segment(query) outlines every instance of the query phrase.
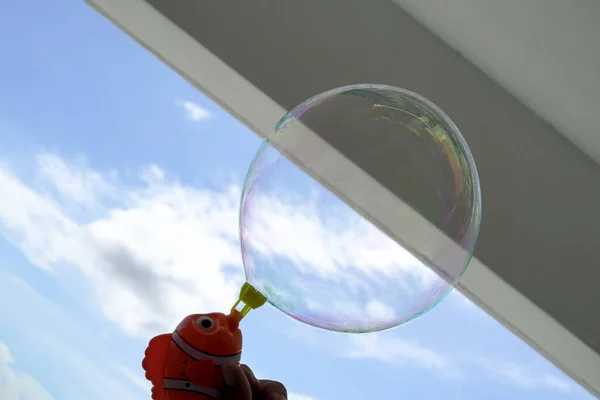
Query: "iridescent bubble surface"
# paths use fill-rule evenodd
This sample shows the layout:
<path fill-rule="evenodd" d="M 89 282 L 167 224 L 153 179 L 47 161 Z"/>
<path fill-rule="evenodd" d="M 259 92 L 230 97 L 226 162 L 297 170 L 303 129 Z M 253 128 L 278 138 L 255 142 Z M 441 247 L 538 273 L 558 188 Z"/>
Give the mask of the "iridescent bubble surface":
<path fill-rule="evenodd" d="M 376 85 L 356 85 L 335 89 L 318 95 L 304 102 L 285 115 L 259 149 L 248 172 L 242 194 L 240 213 L 240 233 L 247 280 L 265 295 L 271 304 L 298 320 L 324 329 L 347 332 L 366 332 L 382 330 L 408 322 L 434 307 L 455 285 L 470 261 L 478 235 L 481 216 L 480 188 L 476 168 L 467 144 L 453 122 L 432 103 L 418 95 L 398 88 Z"/>

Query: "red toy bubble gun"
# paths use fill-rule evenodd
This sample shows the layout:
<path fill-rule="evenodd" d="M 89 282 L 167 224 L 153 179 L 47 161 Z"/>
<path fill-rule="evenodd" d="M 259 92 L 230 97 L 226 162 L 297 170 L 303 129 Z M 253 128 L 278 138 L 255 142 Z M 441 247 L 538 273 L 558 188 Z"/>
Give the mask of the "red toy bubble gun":
<path fill-rule="evenodd" d="M 185 400 L 218 399 L 223 388 L 220 367 L 227 365 L 238 365 L 241 359 L 242 343 L 242 334 L 238 323 L 252 310 L 265 304 L 267 298 L 247 282 L 241 289 L 239 297 L 228 315 L 220 313 L 198 314 L 189 315 L 180 323 L 172 334 L 162 334 L 151 339 L 147 348 L 142 363 L 146 378 L 152 383 L 152 400 Z"/>

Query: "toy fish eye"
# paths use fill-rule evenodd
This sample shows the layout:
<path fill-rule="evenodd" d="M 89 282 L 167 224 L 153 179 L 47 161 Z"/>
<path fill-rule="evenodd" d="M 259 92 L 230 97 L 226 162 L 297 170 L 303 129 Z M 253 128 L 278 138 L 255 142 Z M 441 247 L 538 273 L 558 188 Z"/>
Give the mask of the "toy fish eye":
<path fill-rule="evenodd" d="M 203 330 L 212 330 L 214 327 L 214 322 L 212 318 L 205 316 L 201 316 L 203 317 L 199 317 L 196 323 L 198 327 L 199 328 Z"/>

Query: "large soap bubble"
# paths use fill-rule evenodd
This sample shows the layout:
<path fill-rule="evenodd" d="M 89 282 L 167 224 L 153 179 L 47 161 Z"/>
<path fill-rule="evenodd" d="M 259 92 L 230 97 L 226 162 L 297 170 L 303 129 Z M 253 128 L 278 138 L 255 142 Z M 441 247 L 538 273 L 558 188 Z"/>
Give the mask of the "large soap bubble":
<path fill-rule="evenodd" d="M 298 320 L 324 329 L 347 332 L 365 332 L 382 330 L 408 322 L 434 307 L 454 286 L 470 261 L 479 230 L 481 211 L 478 175 L 469 148 L 453 122 L 436 106 L 419 95 L 394 87 L 375 85 L 354 85 L 325 92 L 300 104 L 281 119 L 275 130 L 262 144 L 248 172 L 242 195 L 240 226 L 243 258 L 248 282 L 265 295 L 271 304 Z"/>

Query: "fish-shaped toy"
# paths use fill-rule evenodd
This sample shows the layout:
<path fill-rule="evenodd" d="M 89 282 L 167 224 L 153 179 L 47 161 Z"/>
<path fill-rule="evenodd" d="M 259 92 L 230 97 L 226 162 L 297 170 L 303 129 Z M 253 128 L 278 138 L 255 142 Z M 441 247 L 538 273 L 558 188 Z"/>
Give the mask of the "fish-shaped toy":
<path fill-rule="evenodd" d="M 142 363 L 146 378 L 152 383 L 152 400 L 195 400 L 218 399 L 223 389 L 221 367 L 227 365 L 236 365 L 240 363 L 242 348 L 242 333 L 238 326 L 243 317 L 252 309 L 258 308 L 266 302 L 266 298 L 253 287 L 246 283 L 242 288 L 239 299 L 228 315 L 221 313 L 197 314 L 190 315 L 183 319 L 172 334 L 162 334 L 151 339 L 147 348 Z M 240 310 L 236 309 L 242 302 L 245 306 Z"/>

